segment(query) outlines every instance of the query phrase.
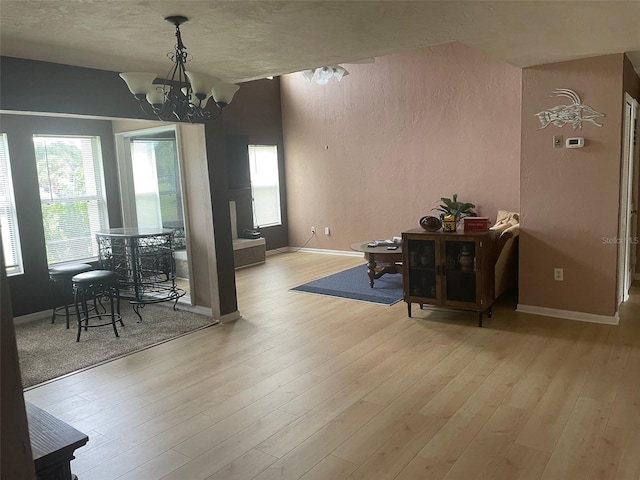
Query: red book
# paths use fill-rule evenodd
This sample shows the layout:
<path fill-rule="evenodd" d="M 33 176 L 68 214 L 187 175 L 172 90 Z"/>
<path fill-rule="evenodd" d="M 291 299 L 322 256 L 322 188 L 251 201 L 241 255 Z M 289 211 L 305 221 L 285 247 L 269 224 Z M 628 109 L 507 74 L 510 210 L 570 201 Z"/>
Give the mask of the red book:
<path fill-rule="evenodd" d="M 485 231 L 489 229 L 489 223 L 490 225 L 489 217 L 465 217 L 463 219 L 464 227 L 464 231 Z"/>

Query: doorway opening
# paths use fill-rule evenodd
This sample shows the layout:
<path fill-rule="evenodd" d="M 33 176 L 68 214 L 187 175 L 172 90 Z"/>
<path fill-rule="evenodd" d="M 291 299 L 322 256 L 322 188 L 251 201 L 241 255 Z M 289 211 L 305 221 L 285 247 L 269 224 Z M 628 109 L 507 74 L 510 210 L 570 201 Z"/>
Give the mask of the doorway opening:
<path fill-rule="evenodd" d="M 118 152 L 118 169 L 119 173 L 124 227 L 139 228 L 159 228 L 172 230 L 176 278 L 176 286 L 186 291 L 186 296 L 189 303 L 191 289 L 187 248 L 185 215 L 177 131 L 175 125 L 166 126 L 117 134 L 116 141 Z"/>

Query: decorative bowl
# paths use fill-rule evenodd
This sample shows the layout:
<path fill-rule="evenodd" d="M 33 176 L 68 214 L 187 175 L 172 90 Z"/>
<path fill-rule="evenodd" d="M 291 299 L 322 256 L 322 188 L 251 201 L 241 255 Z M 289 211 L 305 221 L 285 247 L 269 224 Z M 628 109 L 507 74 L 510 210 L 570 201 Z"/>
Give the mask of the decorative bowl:
<path fill-rule="evenodd" d="M 419 223 L 421 227 L 427 231 L 434 232 L 438 230 L 442 227 L 442 223 L 439 218 L 432 216 L 425 216 L 420 219 Z"/>

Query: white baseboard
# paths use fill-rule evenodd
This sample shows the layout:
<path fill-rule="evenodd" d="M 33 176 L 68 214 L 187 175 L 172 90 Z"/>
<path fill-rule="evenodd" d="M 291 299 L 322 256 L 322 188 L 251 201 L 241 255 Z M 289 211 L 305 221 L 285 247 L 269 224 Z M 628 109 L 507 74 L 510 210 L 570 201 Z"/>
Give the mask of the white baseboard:
<path fill-rule="evenodd" d="M 252 263 L 236 267 L 235 266 L 235 270 L 240 270 L 249 267 L 251 267 L 264 264 L 266 262 L 264 261 L 260 261 L 258 262 Z"/>
<path fill-rule="evenodd" d="M 212 317 L 212 309 L 209 307 L 205 307 L 196 305 L 192 305 L 186 302 L 182 302 L 178 301 L 177 307 L 181 310 Z M 172 307 L 172 303 L 160 303 L 156 305 L 161 305 L 165 306 Z"/>
<path fill-rule="evenodd" d="M 350 256 L 357 256 L 359 257 L 363 255 L 362 252 L 352 251 L 333 250 L 325 249 L 309 248 L 287 247 L 283 247 L 279 249 L 272 250 L 266 251 L 266 256 L 284 253 L 302 252 L 303 253 L 314 253 L 335 255 Z"/>
<path fill-rule="evenodd" d="M 235 311 L 228 314 L 222 315 L 220 319 L 220 323 L 224 324 L 233 322 L 238 320 L 242 318 L 242 316 L 239 311 Z"/>
<path fill-rule="evenodd" d="M 353 251 L 331 250 L 327 249 L 305 248 L 293 249 L 293 250 L 305 253 L 310 253 L 329 254 L 333 255 L 354 256 L 360 257 L 364 254 L 361 252 Z"/>
<path fill-rule="evenodd" d="M 299 250 L 297 247 L 292 247 L 287 246 L 275 249 L 266 251 L 266 257 L 279 254 L 290 253 L 295 252 Z"/>
<path fill-rule="evenodd" d="M 518 304 L 516 311 L 519 312 L 545 316 L 572 320 L 593 323 L 614 325 L 618 325 L 619 321 L 618 313 L 612 316 L 585 313 L 581 312 L 562 310 L 536 306 Z"/>

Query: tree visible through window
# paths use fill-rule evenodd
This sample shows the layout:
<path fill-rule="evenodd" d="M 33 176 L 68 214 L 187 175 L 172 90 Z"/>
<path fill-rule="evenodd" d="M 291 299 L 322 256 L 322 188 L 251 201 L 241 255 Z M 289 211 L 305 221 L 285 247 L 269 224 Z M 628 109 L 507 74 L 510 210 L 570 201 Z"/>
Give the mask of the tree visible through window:
<path fill-rule="evenodd" d="M 68 136 L 64 137 L 35 135 L 34 141 L 47 255 L 49 264 L 93 258 L 97 256 L 97 244 L 95 238 L 95 233 L 108 227 L 107 209 L 104 191 L 99 137 Z"/>
<path fill-rule="evenodd" d="M 23 269 L 19 235 L 14 197 L 14 193 L 11 172 L 7 139 L 6 134 L 0 134 L 0 228 L 3 252 L 7 275 L 13 275 L 23 273 Z"/>
<path fill-rule="evenodd" d="M 278 161 L 277 146 L 273 145 L 249 145 L 249 156 L 250 174 L 254 214 L 254 227 L 260 227 L 281 225 L 281 218 Z"/>

